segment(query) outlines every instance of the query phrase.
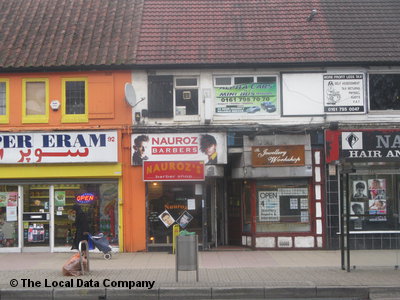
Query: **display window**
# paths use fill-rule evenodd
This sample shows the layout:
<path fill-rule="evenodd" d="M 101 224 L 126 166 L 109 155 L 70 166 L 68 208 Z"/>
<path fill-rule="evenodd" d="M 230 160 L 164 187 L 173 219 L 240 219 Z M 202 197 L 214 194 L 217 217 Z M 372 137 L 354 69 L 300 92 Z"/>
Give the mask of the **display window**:
<path fill-rule="evenodd" d="M 18 186 L 6 185 L 0 185 L 0 247 L 18 247 Z"/>
<path fill-rule="evenodd" d="M 195 232 L 201 241 L 202 237 L 202 199 L 201 184 L 182 182 L 152 182 L 148 184 L 147 212 L 148 226 L 148 242 L 149 246 L 154 245 L 159 245 L 172 244 L 173 239 L 172 236 L 174 225 L 178 225 L 181 230 L 185 230 L 191 232 Z"/>
<path fill-rule="evenodd" d="M 350 218 L 351 230 L 371 231 L 380 230 L 394 230 L 399 229 L 399 204 L 400 188 L 400 175 L 391 174 L 365 175 L 353 174 L 349 176 L 349 185 L 348 190 L 350 194 L 349 212 Z"/>
<path fill-rule="evenodd" d="M 269 181 L 271 182 L 258 182 L 256 188 L 256 233 L 275 232 L 308 232 L 311 230 L 310 215 L 310 208 L 309 185 L 306 180 L 293 180 L 289 182 Z"/>
<path fill-rule="evenodd" d="M 64 184 L 54 185 L 54 246 L 70 246 L 74 235 L 74 228 L 73 224 L 75 219 L 74 211 L 72 210 L 72 206 L 77 203 L 87 215 L 89 223 L 90 233 L 93 234 L 102 233 L 106 235 L 111 245 L 118 246 L 118 188 L 116 183 L 92 183 L 88 184 Z"/>

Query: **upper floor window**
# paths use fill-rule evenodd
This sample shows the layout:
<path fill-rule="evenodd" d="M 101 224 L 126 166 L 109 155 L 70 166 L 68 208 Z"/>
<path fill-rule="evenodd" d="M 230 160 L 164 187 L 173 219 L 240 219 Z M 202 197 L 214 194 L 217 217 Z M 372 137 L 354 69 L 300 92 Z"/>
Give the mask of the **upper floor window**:
<path fill-rule="evenodd" d="M 214 76 L 215 108 L 215 114 L 227 116 L 240 114 L 245 117 L 252 117 L 256 115 L 263 115 L 267 114 L 276 115 L 278 106 L 277 99 L 277 76 L 272 75 L 268 76 L 240 75 L 234 76 Z"/>
<path fill-rule="evenodd" d="M 195 77 L 189 77 L 185 78 L 175 78 L 175 115 L 198 115 L 198 79 Z"/>
<path fill-rule="evenodd" d="M 49 118 L 49 98 L 48 83 L 48 79 L 33 79 L 23 79 L 23 123 L 47 123 Z"/>
<path fill-rule="evenodd" d="M 62 79 L 62 122 L 88 122 L 88 113 L 87 80 L 83 78 L 75 78 L 71 79 Z"/>
<path fill-rule="evenodd" d="M 9 115 L 8 110 L 9 112 L 9 99 L 8 84 L 8 80 L 6 80 L 0 79 L 0 123 L 8 123 L 9 119 Z"/>
<path fill-rule="evenodd" d="M 400 74 L 369 74 L 369 84 L 370 106 L 370 110 L 400 110 Z"/>
<path fill-rule="evenodd" d="M 197 77 L 187 76 L 189 77 L 175 77 L 171 75 L 163 75 L 159 76 L 148 76 L 148 116 L 151 118 L 172 118 L 175 116 L 189 116 L 198 115 L 199 111 L 198 98 L 198 91 L 199 81 Z"/>

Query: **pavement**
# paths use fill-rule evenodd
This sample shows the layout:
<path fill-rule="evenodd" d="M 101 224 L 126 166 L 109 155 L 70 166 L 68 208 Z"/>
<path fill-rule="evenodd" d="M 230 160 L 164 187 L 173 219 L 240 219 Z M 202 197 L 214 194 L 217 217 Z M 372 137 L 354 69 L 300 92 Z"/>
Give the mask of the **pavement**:
<path fill-rule="evenodd" d="M 351 251 L 350 272 L 341 269 L 340 251 L 326 250 L 293 251 L 287 250 L 275 250 L 273 251 L 209 251 L 199 252 L 199 278 L 196 282 L 196 271 L 179 271 L 178 282 L 176 280 L 176 266 L 175 255 L 162 252 L 114 253 L 111 260 L 104 260 L 102 253 L 90 252 L 89 259 L 90 273 L 76 277 L 63 276 L 62 267 L 73 253 L 0 253 L 0 299 L 179 299 L 183 298 L 204 299 L 337 299 L 400 299 L 400 271 L 399 267 L 400 250 L 363 250 Z"/>

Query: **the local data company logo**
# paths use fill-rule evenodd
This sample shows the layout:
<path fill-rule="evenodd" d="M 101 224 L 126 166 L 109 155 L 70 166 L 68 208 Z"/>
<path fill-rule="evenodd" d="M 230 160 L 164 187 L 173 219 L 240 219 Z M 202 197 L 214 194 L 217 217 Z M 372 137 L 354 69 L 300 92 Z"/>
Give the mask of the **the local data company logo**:
<path fill-rule="evenodd" d="M 363 149 L 363 139 L 362 132 L 342 132 L 342 150 L 348 150 Z"/>

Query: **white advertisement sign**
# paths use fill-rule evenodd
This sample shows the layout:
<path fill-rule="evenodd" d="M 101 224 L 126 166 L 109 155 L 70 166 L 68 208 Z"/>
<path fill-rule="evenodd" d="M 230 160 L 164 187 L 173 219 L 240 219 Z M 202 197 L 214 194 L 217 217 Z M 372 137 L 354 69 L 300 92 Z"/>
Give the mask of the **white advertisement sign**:
<path fill-rule="evenodd" d="M 364 74 L 331 74 L 323 76 L 324 94 L 324 111 L 327 113 L 364 113 Z"/>
<path fill-rule="evenodd" d="M 259 205 L 259 221 L 262 222 L 264 221 L 269 222 L 275 222 L 280 220 L 280 205 L 279 201 L 278 192 L 276 191 L 259 191 L 258 193 Z"/>
<path fill-rule="evenodd" d="M 21 164 L 62 163 L 76 163 L 99 162 L 118 162 L 118 137 L 116 131 L 91 131 L 89 132 L 38 132 L 32 133 L 4 134 L 0 133 L 0 164 Z"/>
<path fill-rule="evenodd" d="M 153 161 L 203 161 L 207 164 L 213 165 L 216 164 L 227 164 L 227 153 L 226 134 L 222 133 L 172 133 L 170 134 L 136 134 L 132 135 L 132 165 L 142 165 L 144 160 Z"/>

